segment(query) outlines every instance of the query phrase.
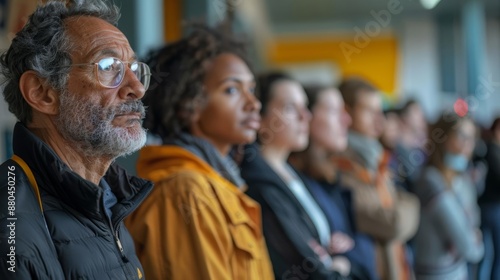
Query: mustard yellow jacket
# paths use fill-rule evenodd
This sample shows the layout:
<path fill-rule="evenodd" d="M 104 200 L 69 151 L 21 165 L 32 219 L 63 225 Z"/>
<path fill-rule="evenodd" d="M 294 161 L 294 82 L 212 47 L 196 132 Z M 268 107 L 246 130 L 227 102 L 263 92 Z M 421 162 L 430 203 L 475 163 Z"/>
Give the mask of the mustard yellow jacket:
<path fill-rule="evenodd" d="M 271 265 L 262 231 L 260 206 L 235 186 L 221 176 L 205 162 L 186 150 L 176 146 L 150 146 L 144 148 L 140 153 L 137 166 L 138 175 L 153 181 L 155 186 L 151 194 L 127 220 L 126 224 L 135 242 L 138 256 L 144 268 L 146 279 L 154 280 L 159 279 L 183 280 L 198 279 L 212 279 L 216 280 L 233 279 L 243 280 L 250 279 L 261 280 L 274 279 Z"/>

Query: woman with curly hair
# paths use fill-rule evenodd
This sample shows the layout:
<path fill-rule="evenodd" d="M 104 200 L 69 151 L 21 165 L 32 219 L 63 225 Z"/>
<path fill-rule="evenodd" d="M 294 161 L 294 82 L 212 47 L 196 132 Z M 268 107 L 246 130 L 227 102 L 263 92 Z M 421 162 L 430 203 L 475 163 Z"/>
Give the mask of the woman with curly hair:
<path fill-rule="evenodd" d="M 152 133 L 160 137 L 163 145 L 146 147 L 140 153 L 137 166 L 138 175 L 155 182 L 155 188 L 150 196 L 127 222 L 135 242 L 138 254 L 148 279 L 229 279 L 273 279 L 273 273 L 262 233 L 260 206 L 241 191 L 244 186 L 237 165 L 227 156 L 234 145 L 249 143 L 254 141 L 260 122 L 259 112 L 261 105 L 254 94 L 255 83 L 254 76 L 245 59 L 241 45 L 206 28 L 196 28 L 189 36 L 165 47 L 153 54 L 149 61 L 153 74 L 151 87 L 144 102 L 148 109 L 144 125 Z"/>

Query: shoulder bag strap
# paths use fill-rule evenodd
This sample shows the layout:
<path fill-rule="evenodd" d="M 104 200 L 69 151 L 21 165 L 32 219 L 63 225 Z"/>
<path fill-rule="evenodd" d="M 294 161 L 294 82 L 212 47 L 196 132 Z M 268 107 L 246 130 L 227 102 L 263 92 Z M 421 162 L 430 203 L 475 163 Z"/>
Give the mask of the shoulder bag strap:
<path fill-rule="evenodd" d="M 43 215 L 43 207 L 41 198 L 38 186 L 33 174 L 31 170 L 24 160 L 18 156 L 13 154 L 12 158 L 23 170 L 25 174 L 26 174 L 33 189 L 37 197 L 38 201 L 42 213 Z"/>

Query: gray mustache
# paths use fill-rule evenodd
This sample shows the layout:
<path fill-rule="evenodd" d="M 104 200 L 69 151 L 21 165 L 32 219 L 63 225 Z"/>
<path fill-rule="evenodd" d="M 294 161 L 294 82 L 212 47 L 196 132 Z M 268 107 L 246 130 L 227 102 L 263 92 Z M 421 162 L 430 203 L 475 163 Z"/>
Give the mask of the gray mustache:
<path fill-rule="evenodd" d="M 130 101 L 122 104 L 116 107 L 113 111 L 113 117 L 117 115 L 135 113 L 140 113 L 142 120 L 145 116 L 145 107 L 142 102 L 143 101 L 137 100 L 133 100 L 135 101 Z"/>

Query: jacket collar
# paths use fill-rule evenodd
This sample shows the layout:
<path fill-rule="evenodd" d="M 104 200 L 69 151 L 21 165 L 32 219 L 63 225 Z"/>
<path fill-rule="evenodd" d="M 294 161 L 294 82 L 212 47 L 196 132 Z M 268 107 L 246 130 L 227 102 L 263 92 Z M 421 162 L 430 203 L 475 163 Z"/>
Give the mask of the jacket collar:
<path fill-rule="evenodd" d="M 174 145 L 164 145 L 160 146 L 147 146 L 141 149 L 137 162 L 137 172 L 142 177 L 155 182 L 163 180 L 176 172 L 184 170 L 195 170 L 200 173 L 211 176 L 221 176 L 206 162 L 191 152 L 181 147 Z"/>
<path fill-rule="evenodd" d="M 304 220 L 307 225 L 308 230 L 319 240 L 319 234 L 313 222 L 298 200 L 286 184 L 265 160 L 260 151 L 260 146 L 256 143 L 245 146 L 245 154 L 241 164 L 242 178 L 247 181 L 248 185 L 247 193 L 251 196 L 259 196 L 261 192 L 265 192 L 267 188 L 275 188 L 285 196 L 284 200 L 288 199 L 300 213 L 300 215 Z M 300 175 L 300 173 L 292 167 L 293 171 Z"/>
<path fill-rule="evenodd" d="M 68 167 L 57 155 L 52 148 L 42 141 L 25 127 L 22 123 L 17 123 L 14 129 L 13 142 L 13 149 L 14 153 L 23 159 L 33 172 L 42 194 L 42 201 L 45 193 L 56 198 L 68 206 L 87 216 L 102 219 L 105 215 L 102 203 L 102 199 L 103 191 L 101 187 L 83 178 Z M 111 187 L 113 192 L 119 201 L 112 209 L 114 222 L 123 219 L 126 215 L 134 210 L 146 197 L 152 189 L 152 183 L 148 181 L 132 176 L 128 175 L 125 170 L 116 165 L 112 165 L 108 170 L 104 177 Z"/>
<path fill-rule="evenodd" d="M 241 189 L 221 175 L 200 157 L 182 147 L 175 145 L 165 145 L 161 146 L 147 146 L 142 149 L 140 153 L 137 166 L 138 174 L 155 182 L 163 181 L 175 174 L 186 171 L 191 171 L 195 173 L 204 175 L 214 185 L 213 190 L 230 221 L 233 225 L 244 223 L 249 223 L 256 236 L 260 236 L 260 206 L 244 194 Z"/>
<path fill-rule="evenodd" d="M 259 145 L 254 143 L 246 146 L 244 150 L 245 154 L 243 159 L 240 165 L 241 167 L 241 172 L 243 177 L 246 181 L 250 182 L 248 187 L 249 189 L 266 188 L 271 185 L 280 189 L 288 194 L 294 199 L 294 196 L 286 184 L 276 172 L 272 168 L 265 160 L 261 153 Z M 266 183 L 269 185 L 263 186 L 265 185 L 261 183 Z M 291 167 L 294 171 L 293 167 Z"/>

